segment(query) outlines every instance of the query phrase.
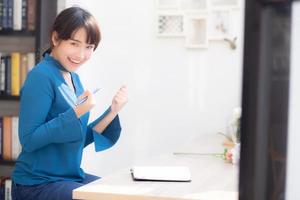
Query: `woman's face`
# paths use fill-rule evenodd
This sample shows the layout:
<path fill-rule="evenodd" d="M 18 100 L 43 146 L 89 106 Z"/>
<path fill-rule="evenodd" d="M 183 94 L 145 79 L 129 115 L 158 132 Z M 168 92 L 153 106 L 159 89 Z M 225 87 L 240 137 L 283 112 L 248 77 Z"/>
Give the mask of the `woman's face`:
<path fill-rule="evenodd" d="M 73 37 L 67 40 L 58 40 L 57 37 L 57 33 L 53 33 L 52 38 L 52 40 L 54 47 L 53 47 L 51 55 L 62 64 L 65 68 L 66 69 L 71 72 L 75 71 L 84 63 L 90 58 L 94 50 L 95 45 L 93 44 L 88 44 L 86 43 L 87 35 L 86 30 L 83 28 L 79 28 L 73 35 Z"/>

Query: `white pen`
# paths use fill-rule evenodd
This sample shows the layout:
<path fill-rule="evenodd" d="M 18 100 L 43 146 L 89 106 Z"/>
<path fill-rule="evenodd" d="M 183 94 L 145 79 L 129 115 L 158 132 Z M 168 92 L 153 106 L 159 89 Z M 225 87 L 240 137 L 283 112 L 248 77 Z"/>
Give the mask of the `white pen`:
<path fill-rule="evenodd" d="M 88 97 L 87 96 L 82 99 L 78 100 L 77 101 L 75 105 L 76 106 L 77 106 L 83 103 L 87 100 Z M 93 94 L 97 93 L 100 89 L 101 88 L 96 88 L 93 92 Z"/>

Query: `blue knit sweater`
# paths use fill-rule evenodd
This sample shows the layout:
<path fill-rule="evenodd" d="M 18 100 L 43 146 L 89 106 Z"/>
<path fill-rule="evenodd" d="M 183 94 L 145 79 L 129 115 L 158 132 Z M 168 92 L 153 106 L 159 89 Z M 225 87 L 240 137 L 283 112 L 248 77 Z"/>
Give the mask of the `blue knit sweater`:
<path fill-rule="evenodd" d="M 73 109 L 77 97 L 83 93 L 84 89 L 77 74 L 72 72 L 71 75 L 75 90 L 75 94 L 65 81 L 60 71 L 61 67 L 60 63 L 51 56 L 47 54 L 44 59 L 33 68 L 29 73 L 21 91 L 19 126 L 19 136 L 22 147 L 22 151 L 17 160 L 12 178 L 14 182 L 24 185 L 32 185 L 63 180 L 74 181 L 81 181 L 84 177 L 84 171 L 80 168 L 82 157 L 83 148 L 94 142 L 96 151 L 108 149 L 116 143 L 120 135 L 121 129 L 118 115 L 101 134 L 94 131 L 92 127 L 102 119 L 110 110 L 110 108 L 101 116 L 89 125 L 88 124 L 89 113 L 84 114 L 79 120 Z"/>

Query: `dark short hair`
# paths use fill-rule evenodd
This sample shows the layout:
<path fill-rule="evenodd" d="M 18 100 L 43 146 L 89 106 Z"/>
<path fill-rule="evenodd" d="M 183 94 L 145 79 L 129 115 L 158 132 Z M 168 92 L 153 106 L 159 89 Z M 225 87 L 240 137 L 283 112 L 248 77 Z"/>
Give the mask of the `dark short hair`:
<path fill-rule="evenodd" d="M 83 28 L 86 30 L 87 35 L 87 39 L 86 43 L 90 44 L 94 44 L 95 46 L 94 50 L 96 49 L 101 39 L 101 35 L 99 27 L 95 18 L 86 10 L 82 8 L 78 7 L 70 7 L 60 12 L 56 18 L 52 27 L 51 34 L 50 33 L 51 36 L 54 31 L 58 33 L 57 34 L 59 40 L 67 40 L 71 38 L 75 34 L 78 29 Z M 50 37 L 50 43 L 51 45 L 50 52 L 53 47 L 53 43 Z"/>

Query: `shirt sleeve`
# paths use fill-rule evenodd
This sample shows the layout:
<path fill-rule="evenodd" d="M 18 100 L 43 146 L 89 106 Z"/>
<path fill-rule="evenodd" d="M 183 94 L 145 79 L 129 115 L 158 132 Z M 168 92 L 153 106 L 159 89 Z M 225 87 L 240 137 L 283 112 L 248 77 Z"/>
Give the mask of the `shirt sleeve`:
<path fill-rule="evenodd" d="M 24 150 L 28 152 L 32 152 L 52 143 L 63 143 L 76 141 L 82 139 L 82 127 L 80 121 L 77 117 L 72 107 L 49 121 L 46 121 L 50 109 L 55 95 L 52 83 L 49 76 L 42 72 L 33 70 L 29 74 L 21 92 L 20 108 L 19 133 L 20 141 Z"/>
<path fill-rule="evenodd" d="M 86 146 L 94 142 L 95 146 L 95 151 L 97 152 L 105 150 L 113 146 L 118 140 L 120 136 L 121 131 L 121 127 L 120 122 L 118 114 L 112 121 L 105 129 L 102 133 L 99 133 L 93 130 L 93 127 L 100 121 L 110 112 L 110 108 L 108 108 L 100 117 L 91 123 L 87 126 L 87 131 L 86 135 L 85 146 Z"/>

